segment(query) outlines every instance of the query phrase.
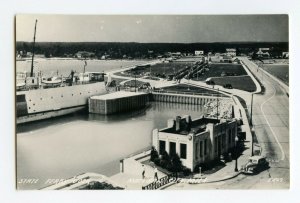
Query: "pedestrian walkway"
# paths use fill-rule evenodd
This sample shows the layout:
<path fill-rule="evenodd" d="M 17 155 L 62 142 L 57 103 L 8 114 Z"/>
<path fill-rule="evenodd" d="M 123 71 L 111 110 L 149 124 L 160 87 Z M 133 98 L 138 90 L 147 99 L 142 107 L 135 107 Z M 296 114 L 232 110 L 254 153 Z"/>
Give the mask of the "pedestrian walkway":
<path fill-rule="evenodd" d="M 231 162 L 227 162 L 225 166 L 221 169 L 211 174 L 201 174 L 197 174 L 192 177 L 184 178 L 179 179 L 178 181 L 168 185 L 168 186 L 164 187 L 164 189 L 171 190 L 181 189 L 185 190 L 192 189 L 197 189 L 197 184 L 201 184 L 215 183 L 222 182 L 236 177 L 241 174 L 240 170 L 242 165 L 243 165 L 247 162 L 249 157 L 251 154 L 250 148 L 248 148 L 249 143 L 248 145 L 246 142 L 246 150 L 242 152 L 244 153 L 238 158 L 238 171 L 235 171 L 235 168 L 236 160 L 232 160 Z"/>
<path fill-rule="evenodd" d="M 137 190 L 141 190 L 143 186 L 145 186 L 155 181 L 154 178 L 154 168 L 148 165 L 144 165 L 145 167 L 145 177 L 143 180 L 142 175 L 142 170 L 138 170 L 141 168 L 137 168 L 134 172 L 133 170 L 129 172 L 121 173 L 119 173 L 109 178 L 113 181 L 124 187 L 126 189 Z M 167 175 L 160 171 L 158 171 L 158 177 L 159 179 Z M 143 165 L 140 163 L 139 163 L 139 164 Z"/>

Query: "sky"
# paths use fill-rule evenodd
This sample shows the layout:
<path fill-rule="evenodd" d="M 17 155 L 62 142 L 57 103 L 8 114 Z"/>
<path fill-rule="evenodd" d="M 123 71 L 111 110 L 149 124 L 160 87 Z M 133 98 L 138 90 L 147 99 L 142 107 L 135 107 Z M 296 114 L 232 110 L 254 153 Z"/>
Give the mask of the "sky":
<path fill-rule="evenodd" d="M 95 16 L 91 15 L 16 15 L 16 41 L 33 41 L 33 36 L 35 19 L 39 20 L 37 24 L 36 42 L 143 42 L 147 43 L 152 42 L 187 43 L 204 42 L 288 42 L 288 15 L 99 15 Z"/>

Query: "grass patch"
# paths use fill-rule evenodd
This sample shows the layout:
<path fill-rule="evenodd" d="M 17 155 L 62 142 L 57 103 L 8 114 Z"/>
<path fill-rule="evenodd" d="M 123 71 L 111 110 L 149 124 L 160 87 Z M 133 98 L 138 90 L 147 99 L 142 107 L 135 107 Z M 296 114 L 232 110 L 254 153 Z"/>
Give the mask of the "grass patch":
<path fill-rule="evenodd" d="M 237 89 L 243 90 L 245 91 L 252 92 L 256 91 L 256 88 L 255 84 L 252 80 L 250 76 L 229 76 L 225 77 L 214 77 L 213 76 L 212 81 L 214 81 L 216 85 L 220 85 L 222 86 L 227 84 L 231 84 L 232 88 Z"/>
<path fill-rule="evenodd" d="M 214 64 L 210 64 L 206 70 L 201 74 L 198 75 L 198 77 L 194 77 L 193 80 L 205 81 L 207 78 L 214 77 L 220 77 L 226 75 L 236 76 L 240 76 L 247 75 L 247 72 L 246 72 L 241 64 L 235 64 L 218 63 Z"/>
<path fill-rule="evenodd" d="M 170 86 L 162 88 L 161 90 L 166 91 L 173 92 L 184 93 L 182 92 L 189 93 L 202 93 L 214 95 L 217 95 L 218 93 L 217 91 L 203 88 L 189 85 L 185 84 L 177 84 L 179 85 Z M 226 96 L 221 93 L 218 94 L 224 96 Z"/>
<path fill-rule="evenodd" d="M 286 84 L 289 85 L 289 65 L 285 64 L 279 64 L 281 65 L 273 64 L 265 64 L 264 66 L 263 64 L 263 69 L 276 77 L 282 81 Z"/>
<path fill-rule="evenodd" d="M 150 68 L 151 70 L 151 76 L 155 76 L 159 77 L 163 75 L 165 76 L 170 75 L 174 75 L 174 73 L 176 73 L 186 68 L 191 66 L 194 63 L 192 62 L 171 62 L 167 63 L 158 63 L 154 65 L 142 66 L 137 66 L 134 70 L 134 71 L 129 70 L 121 72 L 116 73 L 116 75 L 130 77 L 134 77 L 133 72 L 136 74 L 136 77 L 141 77 L 145 76 L 150 75 Z"/>

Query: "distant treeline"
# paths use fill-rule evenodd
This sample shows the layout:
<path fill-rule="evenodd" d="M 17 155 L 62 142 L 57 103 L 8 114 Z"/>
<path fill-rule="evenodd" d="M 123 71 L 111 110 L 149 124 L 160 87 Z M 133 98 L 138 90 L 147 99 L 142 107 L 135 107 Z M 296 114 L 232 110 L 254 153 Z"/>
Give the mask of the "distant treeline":
<path fill-rule="evenodd" d="M 35 48 L 35 53 L 45 55 L 45 57 L 56 57 L 73 56 L 80 51 L 84 51 L 93 53 L 95 57 L 100 57 L 104 55 L 108 55 L 112 58 L 121 58 L 125 56 L 134 58 L 145 57 L 163 55 L 168 52 L 194 53 L 197 50 L 203 50 L 205 54 L 209 52 L 215 53 L 218 52 L 225 52 L 227 48 L 236 48 L 237 52 L 237 55 L 250 53 L 256 51 L 260 48 L 270 48 L 270 52 L 274 55 L 281 55 L 283 51 L 288 52 L 288 42 L 254 42 L 232 43 L 139 43 L 129 42 L 125 43 L 121 42 L 37 42 Z M 24 53 L 28 52 L 32 52 L 32 42 L 16 42 L 16 50 L 19 54 L 20 50 Z"/>

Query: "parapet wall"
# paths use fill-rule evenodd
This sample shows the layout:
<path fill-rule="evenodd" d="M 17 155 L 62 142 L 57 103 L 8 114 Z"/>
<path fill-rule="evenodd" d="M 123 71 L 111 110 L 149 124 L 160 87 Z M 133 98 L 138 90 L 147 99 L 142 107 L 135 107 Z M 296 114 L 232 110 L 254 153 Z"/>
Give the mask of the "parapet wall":
<path fill-rule="evenodd" d="M 204 105 L 209 102 L 214 101 L 218 99 L 227 100 L 231 100 L 231 98 L 229 97 L 221 97 L 211 96 L 193 95 L 179 94 L 165 93 L 153 92 L 150 96 L 150 101 L 157 101 L 175 103 L 189 104 L 198 105 Z"/>

